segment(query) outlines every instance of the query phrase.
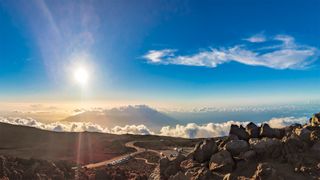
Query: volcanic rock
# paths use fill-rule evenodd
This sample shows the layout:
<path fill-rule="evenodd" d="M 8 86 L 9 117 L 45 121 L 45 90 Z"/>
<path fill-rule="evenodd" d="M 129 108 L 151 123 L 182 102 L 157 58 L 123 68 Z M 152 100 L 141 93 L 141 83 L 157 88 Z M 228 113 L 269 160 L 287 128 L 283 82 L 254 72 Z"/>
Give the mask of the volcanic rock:
<path fill-rule="evenodd" d="M 253 138 L 249 140 L 250 147 L 259 155 L 263 156 L 267 156 L 275 158 L 279 157 L 281 154 L 282 148 L 282 144 L 280 140 L 275 138 L 271 139 L 272 138 L 263 138 L 261 139 Z"/>
<path fill-rule="evenodd" d="M 280 180 L 284 179 L 280 177 L 277 172 L 275 168 L 274 168 L 270 165 L 267 163 L 260 163 L 257 167 L 257 169 L 255 173 L 252 178 L 252 179 L 265 180 L 275 180 L 282 179 Z"/>
<path fill-rule="evenodd" d="M 232 171 L 235 164 L 235 163 L 230 153 L 226 150 L 222 150 L 213 155 L 212 156 L 209 163 L 209 168 L 211 171 L 224 172 L 230 172 Z"/>
<path fill-rule="evenodd" d="M 310 139 L 311 133 L 311 131 L 305 127 L 301 128 L 296 128 L 295 130 L 295 134 L 303 141 L 307 143 L 311 143 L 311 137 Z"/>
<path fill-rule="evenodd" d="M 215 139 L 206 139 L 201 143 L 197 144 L 195 148 L 194 147 L 193 155 L 193 159 L 201 163 L 202 163 L 209 160 L 212 154 L 214 154 L 218 149 L 216 144 L 214 140 Z"/>
<path fill-rule="evenodd" d="M 244 127 L 241 124 L 240 127 L 237 125 L 232 124 L 230 128 L 229 136 L 231 134 L 235 135 L 241 140 L 246 140 L 246 142 L 249 138 L 249 134 L 246 131 Z"/>
<path fill-rule="evenodd" d="M 252 122 L 250 122 L 246 127 L 246 131 L 247 131 L 251 139 L 252 138 L 258 138 L 259 136 L 260 130 L 258 126 Z"/>
<path fill-rule="evenodd" d="M 276 138 L 281 139 L 285 134 L 285 133 L 284 129 L 279 129 L 271 128 L 268 124 L 264 123 L 265 124 L 262 124 L 260 131 L 260 135 L 261 137 Z"/>
<path fill-rule="evenodd" d="M 249 148 L 249 143 L 248 145 L 247 141 L 241 140 L 232 140 L 225 145 L 225 149 L 230 152 L 233 156 L 239 155 L 239 154 L 248 150 Z"/>

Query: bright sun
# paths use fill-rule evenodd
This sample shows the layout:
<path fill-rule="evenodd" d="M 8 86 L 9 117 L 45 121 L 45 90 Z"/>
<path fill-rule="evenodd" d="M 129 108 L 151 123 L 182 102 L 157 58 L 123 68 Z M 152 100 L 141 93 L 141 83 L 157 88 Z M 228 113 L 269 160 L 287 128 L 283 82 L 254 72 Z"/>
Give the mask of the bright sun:
<path fill-rule="evenodd" d="M 89 75 L 87 70 L 86 69 L 82 67 L 78 67 L 78 68 L 74 70 L 74 78 L 76 82 L 82 86 L 86 85 L 89 79 Z"/>

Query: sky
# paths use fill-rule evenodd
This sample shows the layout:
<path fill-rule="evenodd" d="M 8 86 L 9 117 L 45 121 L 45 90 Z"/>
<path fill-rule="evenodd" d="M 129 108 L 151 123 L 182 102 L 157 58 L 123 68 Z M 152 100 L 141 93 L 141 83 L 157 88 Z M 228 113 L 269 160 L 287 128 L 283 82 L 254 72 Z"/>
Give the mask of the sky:
<path fill-rule="evenodd" d="M 138 0 L 126 1 L 120 0 L 98 1 L 64 1 L 42 0 L 18 1 L 0 0 L 0 100 L 1 104 L 16 103 L 46 103 L 100 106 L 110 106 L 124 104 L 148 104 L 156 107 L 183 108 L 187 107 L 280 104 L 289 104 L 319 100 L 319 85 L 320 13 L 320 1 L 299 1 L 285 0 L 280 2 L 275 0 L 262 1 L 248 0 L 174 1 Z"/>

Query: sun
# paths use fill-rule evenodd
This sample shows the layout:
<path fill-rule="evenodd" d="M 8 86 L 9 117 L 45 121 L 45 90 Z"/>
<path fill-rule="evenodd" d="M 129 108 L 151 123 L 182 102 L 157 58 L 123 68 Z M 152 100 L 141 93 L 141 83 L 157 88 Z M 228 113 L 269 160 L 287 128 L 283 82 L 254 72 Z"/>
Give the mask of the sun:
<path fill-rule="evenodd" d="M 79 67 L 75 69 L 74 72 L 74 79 L 76 82 L 77 83 L 82 86 L 85 86 L 88 82 L 89 78 L 89 74 L 87 70 L 88 69 L 86 69 L 83 67 Z"/>

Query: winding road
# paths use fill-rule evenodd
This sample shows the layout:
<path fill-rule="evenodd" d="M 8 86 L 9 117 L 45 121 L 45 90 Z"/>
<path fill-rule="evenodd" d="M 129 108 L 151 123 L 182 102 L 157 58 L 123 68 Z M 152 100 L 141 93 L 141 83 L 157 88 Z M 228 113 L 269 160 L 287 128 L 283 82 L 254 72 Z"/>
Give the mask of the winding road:
<path fill-rule="evenodd" d="M 143 152 L 147 152 L 147 151 L 156 153 L 157 154 L 160 156 L 160 152 L 155 150 L 142 148 L 139 147 L 134 145 L 137 142 L 135 141 L 131 141 L 129 142 L 128 142 L 124 145 L 127 147 L 136 149 L 136 152 L 130 153 L 124 155 L 118 156 L 108 160 L 102 161 L 97 163 L 93 163 L 82 166 L 83 168 L 87 168 L 89 169 L 101 167 L 111 163 L 115 161 L 117 161 L 123 159 L 132 157 L 139 154 Z M 142 158 L 134 158 L 137 159 L 144 160 L 146 164 L 154 165 L 154 163 L 151 163 L 147 161 L 149 160 Z"/>

